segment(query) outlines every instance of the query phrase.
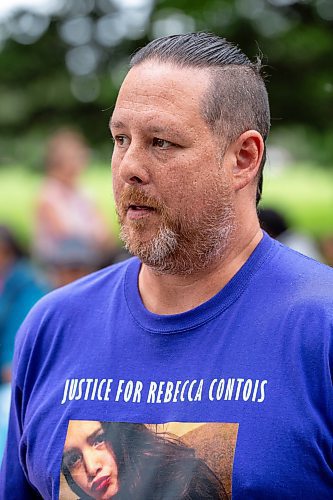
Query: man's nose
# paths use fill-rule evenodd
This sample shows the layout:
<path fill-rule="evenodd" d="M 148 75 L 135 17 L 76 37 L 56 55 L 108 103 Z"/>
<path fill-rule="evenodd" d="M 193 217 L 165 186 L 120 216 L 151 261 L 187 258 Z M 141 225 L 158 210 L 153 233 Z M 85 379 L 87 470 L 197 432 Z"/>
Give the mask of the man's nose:
<path fill-rule="evenodd" d="M 140 184 L 148 184 L 150 180 L 149 168 L 147 162 L 148 161 L 146 152 L 143 146 L 137 145 L 133 141 L 120 160 L 118 166 L 119 174 L 124 182 L 131 185 Z"/>

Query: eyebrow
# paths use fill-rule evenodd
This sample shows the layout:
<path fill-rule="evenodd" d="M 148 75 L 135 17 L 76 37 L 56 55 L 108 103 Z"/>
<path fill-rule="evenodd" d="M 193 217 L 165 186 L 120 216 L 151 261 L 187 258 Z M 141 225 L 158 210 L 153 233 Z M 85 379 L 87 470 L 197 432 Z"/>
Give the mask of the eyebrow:
<path fill-rule="evenodd" d="M 151 133 L 154 134 L 165 133 L 169 133 L 174 135 L 178 137 L 184 137 L 183 131 L 181 131 L 175 128 L 167 126 L 163 126 L 153 125 L 149 126 L 148 124 L 148 126 L 144 128 L 145 132 Z M 110 119 L 109 125 L 113 130 L 126 128 L 126 126 L 124 122 Z"/>
<path fill-rule="evenodd" d="M 99 428 L 90 435 L 88 436 L 87 441 L 88 441 L 90 445 L 91 444 L 95 438 L 97 436 L 104 433 L 104 431 L 102 427 L 101 427 Z"/>
<path fill-rule="evenodd" d="M 91 444 L 97 435 L 99 435 L 99 433 L 104 432 L 103 428 L 101 427 L 100 427 L 90 434 L 86 439 L 89 444 Z M 76 450 L 79 449 L 75 446 L 71 447 L 67 450 L 64 449 L 63 456 L 64 457 L 71 452 Z"/>
<path fill-rule="evenodd" d="M 165 126 L 147 126 L 146 129 L 147 132 L 152 133 L 161 133 L 170 132 L 179 134 L 179 132 L 175 129 L 171 127 Z"/>
<path fill-rule="evenodd" d="M 112 117 L 109 122 L 109 127 L 111 128 L 118 129 L 126 127 L 124 126 L 126 125 L 122 122 L 117 120 L 113 120 Z"/>

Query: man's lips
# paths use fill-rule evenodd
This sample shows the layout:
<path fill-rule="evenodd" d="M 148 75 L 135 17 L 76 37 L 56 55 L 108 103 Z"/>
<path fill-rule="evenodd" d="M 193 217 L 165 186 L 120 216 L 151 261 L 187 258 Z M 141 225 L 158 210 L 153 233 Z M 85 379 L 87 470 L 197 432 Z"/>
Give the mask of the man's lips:
<path fill-rule="evenodd" d="M 92 485 L 92 491 L 96 492 L 100 492 L 104 490 L 105 489 L 107 489 L 111 482 L 111 477 L 109 476 L 104 476 L 94 481 Z"/>
<path fill-rule="evenodd" d="M 156 210 L 154 207 L 145 205 L 139 205 L 131 204 L 127 207 L 126 214 L 129 219 L 139 219 L 149 215 L 150 214 L 156 212 Z"/>
<path fill-rule="evenodd" d="M 151 211 L 155 210 L 155 208 L 149 206 L 143 205 L 137 205 L 131 204 L 130 206 L 129 204 L 128 210 L 138 211 L 142 210 Z"/>

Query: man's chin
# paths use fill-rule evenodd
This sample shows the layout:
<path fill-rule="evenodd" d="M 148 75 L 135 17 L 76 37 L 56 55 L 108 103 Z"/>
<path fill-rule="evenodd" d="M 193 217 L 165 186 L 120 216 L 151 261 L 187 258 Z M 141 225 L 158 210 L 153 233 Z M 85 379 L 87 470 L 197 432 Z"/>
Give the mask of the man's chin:
<path fill-rule="evenodd" d="M 120 234 L 121 238 L 125 245 L 127 250 L 132 254 L 136 256 L 144 263 L 152 267 L 164 267 L 165 263 L 174 253 L 178 245 L 178 239 L 176 234 L 170 229 L 164 227 L 154 231 L 151 227 L 138 230 L 130 224 L 130 226 L 126 224 L 122 226 Z"/>
<path fill-rule="evenodd" d="M 137 244 L 148 244 L 157 234 L 159 230 L 153 229 L 151 225 L 148 226 L 145 222 L 141 221 L 137 221 L 133 222 L 127 223 L 121 226 L 120 235 L 123 240 L 123 238 L 130 243 Z"/>
<path fill-rule="evenodd" d="M 134 227 L 131 225 L 126 225 L 121 226 L 120 237 L 124 244 L 126 248 L 130 253 L 139 257 L 141 254 L 146 252 L 150 245 L 156 234 L 152 234 L 152 231 L 146 231 L 141 227 Z"/>

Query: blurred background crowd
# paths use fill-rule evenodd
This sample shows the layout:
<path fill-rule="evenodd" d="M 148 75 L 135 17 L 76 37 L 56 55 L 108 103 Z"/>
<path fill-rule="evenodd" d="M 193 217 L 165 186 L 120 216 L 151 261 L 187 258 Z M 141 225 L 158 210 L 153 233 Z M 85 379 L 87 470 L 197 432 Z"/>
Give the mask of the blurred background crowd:
<path fill-rule="evenodd" d="M 212 31 L 238 44 L 250 58 L 261 57 L 264 63 L 272 115 L 272 131 L 268 144 L 268 153 L 260 215 L 262 226 L 271 236 L 311 257 L 333 266 L 333 64 L 333 0 L 161 0 L 1 0 L 0 5 L 0 259 L 0 459 L 4 442 L 10 392 L 11 368 L 15 336 L 20 324 L 34 303 L 47 292 L 100 268 L 129 257 L 118 239 L 118 228 L 111 191 L 110 160 L 113 148 L 107 125 L 119 87 L 126 72 L 129 58 L 134 51 L 155 37 L 198 30 Z"/>

